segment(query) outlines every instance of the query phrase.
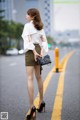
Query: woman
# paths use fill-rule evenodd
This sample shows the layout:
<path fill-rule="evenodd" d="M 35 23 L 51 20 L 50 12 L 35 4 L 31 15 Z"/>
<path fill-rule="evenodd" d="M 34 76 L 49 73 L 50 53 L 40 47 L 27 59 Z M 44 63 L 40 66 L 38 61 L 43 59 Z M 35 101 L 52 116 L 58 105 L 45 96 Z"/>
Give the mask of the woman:
<path fill-rule="evenodd" d="M 23 34 L 22 32 L 22 37 L 24 41 L 25 58 L 25 62 L 27 77 L 28 92 L 30 105 L 30 113 L 31 114 L 27 115 L 27 119 L 30 118 L 31 118 L 36 115 L 36 107 L 33 105 L 34 97 L 33 79 L 34 73 L 35 73 L 36 78 L 37 80 L 39 92 L 40 96 L 39 107 L 37 110 L 39 112 L 43 112 L 45 107 L 45 103 L 43 99 L 43 84 L 42 79 L 40 73 L 40 65 L 38 65 L 37 61 L 37 57 L 43 57 L 44 53 L 47 52 L 48 52 L 48 46 L 46 37 L 44 32 L 43 25 L 41 20 L 39 11 L 37 9 L 33 8 L 31 10 L 30 8 L 27 12 L 26 18 L 29 22 L 24 25 Z"/>

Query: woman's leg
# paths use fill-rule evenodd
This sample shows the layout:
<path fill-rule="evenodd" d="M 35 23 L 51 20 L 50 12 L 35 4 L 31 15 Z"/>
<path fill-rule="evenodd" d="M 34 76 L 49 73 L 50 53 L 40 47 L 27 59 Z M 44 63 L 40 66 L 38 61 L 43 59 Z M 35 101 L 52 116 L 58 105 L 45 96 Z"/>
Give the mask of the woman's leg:
<path fill-rule="evenodd" d="M 38 86 L 40 97 L 39 106 L 43 100 L 43 83 L 40 73 L 40 67 L 41 66 L 37 65 L 35 67 L 35 75 L 37 80 Z"/>
<path fill-rule="evenodd" d="M 34 70 L 34 66 L 28 66 L 26 67 L 27 77 L 27 85 L 29 98 L 30 106 L 30 108 L 32 108 L 34 99 L 34 88 L 33 84 Z"/>

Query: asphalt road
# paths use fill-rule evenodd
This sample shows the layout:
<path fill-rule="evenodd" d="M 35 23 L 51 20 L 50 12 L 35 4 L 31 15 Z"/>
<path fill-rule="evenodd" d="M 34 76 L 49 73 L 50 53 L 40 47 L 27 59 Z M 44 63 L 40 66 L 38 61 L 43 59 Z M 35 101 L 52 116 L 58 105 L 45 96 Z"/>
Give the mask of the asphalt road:
<path fill-rule="evenodd" d="M 28 96 L 27 89 L 27 83 L 26 72 L 24 63 L 25 63 L 24 59 L 24 55 L 20 55 L 22 56 L 1 56 L 0 59 L 0 112 L 8 112 L 8 120 L 24 120 L 25 118 L 26 113 L 28 112 L 29 106 Z M 62 99 L 62 103 L 61 116 L 60 114 L 61 119 L 62 120 L 80 120 L 80 50 L 75 50 L 75 51 L 71 57 L 68 60 L 67 66 L 65 71 L 63 95 Z M 41 114 L 37 113 L 37 115 L 36 120 L 51 120 L 52 113 L 54 112 L 52 109 L 55 103 L 56 92 L 58 84 L 60 73 L 53 73 L 53 74 L 49 82 L 48 86 L 44 95 L 44 99 L 46 102 L 46 112 Z M 42 73 L 43 82 L 45 80 L 49 72 L 50 72 L 54 65 L 54 53 L 51 49 L 49 52 L 52 62 L 52 64 L 48 66 L 44 66 Z M 68 53 L 73 50 L 69 49 L 60 49 L 60 60 Z M 34 94 L 35 92 L 34 98 L 35 98 L 38 92 L 37 84 L 34 76 Z M 61 120 L 60 119 L 58 119 L 60 118 L 56 119 L 56 115 L 54 120 Z M 57 115 L 57 112 L 56 113 Z"/>

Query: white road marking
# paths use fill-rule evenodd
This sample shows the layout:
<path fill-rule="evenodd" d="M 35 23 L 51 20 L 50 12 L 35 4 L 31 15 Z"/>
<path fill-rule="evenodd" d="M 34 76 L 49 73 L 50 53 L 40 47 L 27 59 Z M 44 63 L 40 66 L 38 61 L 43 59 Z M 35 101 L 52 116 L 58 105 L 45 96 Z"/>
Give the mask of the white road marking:
<path fill-rule="evenodd" d="M 9 66 L 15 66 L 16 65 L 15 61 L 14 63 L 10 63 Z"/>

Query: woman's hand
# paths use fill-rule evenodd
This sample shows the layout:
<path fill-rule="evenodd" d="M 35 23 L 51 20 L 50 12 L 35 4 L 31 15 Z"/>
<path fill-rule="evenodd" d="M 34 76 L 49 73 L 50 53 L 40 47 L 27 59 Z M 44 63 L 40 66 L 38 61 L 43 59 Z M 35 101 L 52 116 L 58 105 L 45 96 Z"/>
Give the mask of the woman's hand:
<path fill-rule="evenodd" d="M 40 54 L 42 58 L 44 56 L 44 52 L 42 48 L 41 50 L 41 53 Z"/>
<path fill-rule="evenodd" d="M 33 50 L 34 56 L 35 61 L 37 61 L 37 57 L 41 57 L 41 55 L 40 55 L 35 51 L 37 50 Z"/>

